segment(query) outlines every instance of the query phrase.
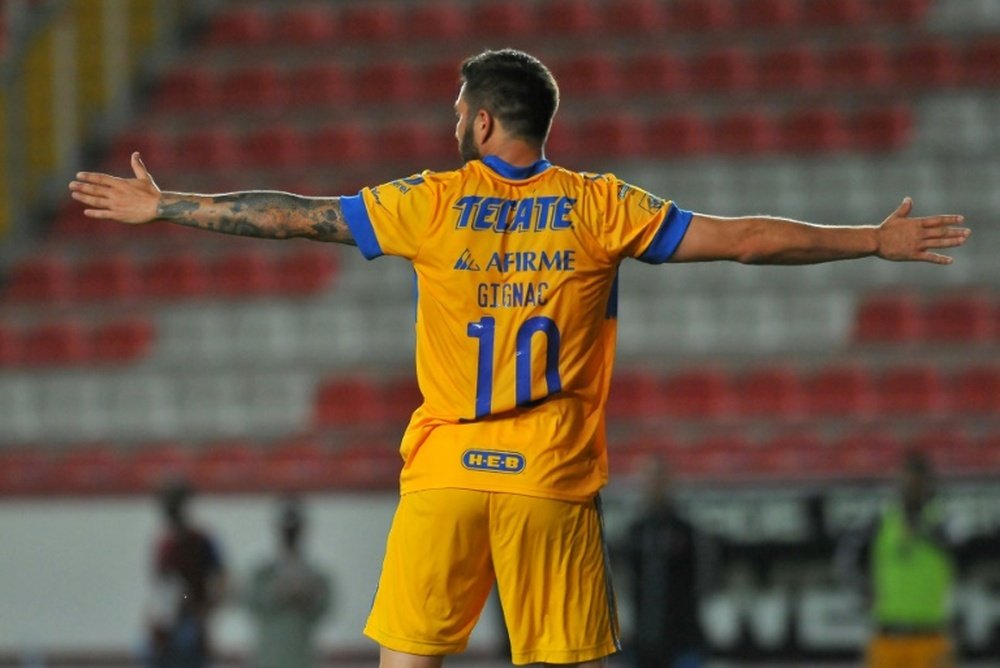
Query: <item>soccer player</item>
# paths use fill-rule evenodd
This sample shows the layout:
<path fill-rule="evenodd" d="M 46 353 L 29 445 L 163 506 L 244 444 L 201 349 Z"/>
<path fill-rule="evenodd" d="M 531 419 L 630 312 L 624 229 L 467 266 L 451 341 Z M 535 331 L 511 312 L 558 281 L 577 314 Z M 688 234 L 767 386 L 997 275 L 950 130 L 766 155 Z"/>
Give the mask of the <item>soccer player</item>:
<path fill-rule="evenodd" d="M 417 276 L 416 367 L 424 402 L 413 415 L 402 442 L 401 498 L 388 538 L 381 578 L 365 632 L 381 645 L 382 667 L 436 667 L 445 655 L 462 651 L 495 579 L 511 638 L 513 662 L 598 666 L 619 647 L 615 606 L 605 558 L 598 493 L 608 478 L 604 414 L 615 348 L 618 264 L 629 256 L 650 263 L 732 260 L 750 263 L 807 263 L 863 257 L 948 263 L 950 259 L 932 250 L 962 245 L 968 234 L 957 215 L 911 218 L 908 198 L 880 224 L 861 227 L 825 227 L 770 217 L 722 218 L 696 214 L 606 174 L 577 173 L 552 165 L 543 150 L 558 103 L 558 86 L 546 66 L 526 53 L 508 49 L 481 53 L 462 63 L 455 132 L 464 166 L 454 171 L 417 174 L 346 197 L 313 198 L 263 190 L 208 196 L 160 191 L 136 153 L 132 158 L 133 179 L 83 172 L 69 186 L 88 216 L 138 224 L 161 218 L 185 226 L 244 236 L 309 239 L 356 245 L 367 259 L 391 254 L 411 260 Z"/>

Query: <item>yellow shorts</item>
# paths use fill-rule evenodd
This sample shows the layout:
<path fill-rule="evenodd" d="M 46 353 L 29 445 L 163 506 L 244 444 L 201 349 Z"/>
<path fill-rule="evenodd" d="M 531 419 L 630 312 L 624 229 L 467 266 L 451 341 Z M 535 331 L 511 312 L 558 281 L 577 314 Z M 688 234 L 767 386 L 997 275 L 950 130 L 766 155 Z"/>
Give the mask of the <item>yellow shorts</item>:
<path fill-rule="evenodd" d="M 877 635 L 872 639 L 868 649 L 867 662 L 868 668 L 953 668 L 956 664 L 950 640 L 944 634 L 908 635 Z"/>
<path fill-rule="evenodd" d="M 599 501 L 575 503 L 512 494 L 453 489 L 419 491 L 402 496 L 389 533 L 383 570 L 364 634 L 388 649 L 418 655 L 444 655 L 463 651 L 495 580 L 510 636 L 513 662 L 518 665 L 537 662 L 572 663 L 593 660 L 615 653 L 620 647 L 617 614 L 607 563 Z"/>

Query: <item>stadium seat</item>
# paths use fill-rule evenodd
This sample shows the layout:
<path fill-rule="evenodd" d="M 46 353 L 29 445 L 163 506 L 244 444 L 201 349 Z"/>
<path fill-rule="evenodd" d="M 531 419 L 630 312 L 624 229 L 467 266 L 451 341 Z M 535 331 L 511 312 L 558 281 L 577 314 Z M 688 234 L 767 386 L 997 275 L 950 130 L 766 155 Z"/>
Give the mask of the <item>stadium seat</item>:
<path fill-rule="evenodd" d="M 61 258 L 54 254 L 26 258 L 13 265 L 7 277 L 6 288 L 3 293 L 4 300 L 10 302 L 39 302 L 58 303 L 70 300 L 72 293 L 72 270 Z"/>
<path fill-rule="evenodd" d="M 125 132 L 117 136 L 105 162 L 110 170 L 116 173 L 129 170 L 131 154 L 136 151 L 140 152 L 143 161 L 149 165 L 155 165 L 155 170 L 168 172 L 175 169 L 175 159 L 173 141 L 161 131 L 137 129 Z"/>
<path fill-rule="evenodd" d="M 577 159 L 582 149 L 581 140 L 577 132 L 577 125 L 566 119 L 557 118 L 552 125 L 546 145 L 546 154 L 549 159 L 563 166 L 572 166 L 572 161 Z"/>
<path fill-rule="evenodd" d="M 620 88 L 616 64 L 609 56 L 602 54 L 587 54 L 575 58 L 557 63 L 554 67 L 554 72 L 559 84 L 561 93 L 578 99 L 582 98 L 608 96 L 613 94 Z"/>
<path fill-rule="evenodd" d="M 869 9 L 872 4 L 864 0 L 825 0 L 821 2 L 803 2 L 806 9 L 805 19 L 810 24 L 823 27 L 856 27 L 861 26 L 869 19 Z"/>
<path fill-rule="evenodd" d="M 353 85 L 358 101 L 367 104 L 396 104 L 410 102 L 419 97 L 419 72 L 411 62 L 402 60 L 376 62 L 357 71 Z"/>
<path fill-rule="evenodd" d="M 979 467 L 978 469 L 980 473 L 987 473 L 995 475 L 1000 473 L 1000 431 L 994 431 L 981 437 L 977 444 L 977 450 L 979 458 Z"/>
<path fill-rule="evenodd" d="M 299 437 L 272 445 L 264 452 L 264 481 L 268 489 L 282 492 L 327 491 L 340 485 L 340 476 L 338 463 L 332 452 L 318 441 L 309 437 Z"/>
<path fill-rule="evenodd" d="M 147 354 L 152 344 L 154 336 L 153 324 L 149 321 L 138 317 L 124 320 L 115 320 L 96 327 L 91 334 L 91 345 L 94 361 L 108 363 L 125 363 L 134 362 Z"/>
<path fill-rule="evenodd" d="M 828 107 L 801 110 L 794 112 L 782 119 L 780 130 L 780 144 L 785 151 L 795 153 L 813 153 L 842 151 L 850 146 L 850 136 L 846 121 L 836 108 Z"/>
<path fill-rule="evenodd" d="M 684 467 L 678 469 L 678 474 L 682 476 L 717 480 L 738 479 L 747 476 L 750 472 L 749 464 L 753 456 L 753 445 L 741 436 L 732 434 L 712 434 L 703 437 L 688 446 L 691 456 L 677 462 Z"/>
<path fill-rule="evenodd" d="M 661 384 L 662 412 L 672 416 L 690 419 L 721 418 L 730 416 L 734 408 L 728 377 L 723 370 L 707 368 L 683 371 L 671 375 Z"/>
<path fill-rule="evenodd" d="M 679 0 L 673 4 L 669 25 L 673 29 L 696 32 L 707 31 L 719 31 L 735 27 L 736 15 L 732 2 L 728 0 Z"/>
<path fill-rule="evenodd" d="M 909 108 L 899 105 L 868 109 L 860 112 L 854 120 L 853 126 L 854 142 L 856 148 L 867 151 L 879 152 L 900 149 L 908 144 L 913 128 L 913 121 L 912 114 Z"/>
<path fill-rule="evenodd" d="M 219 100 L 219 85 L 216 74 L 213 70 L 201 65 L 194 65 L 173 70 L 167 74 L 154 95 L 154 107 L 167 112 L 188 111 L 211 111 Z"/>
<path fill-rule="evenodd" d="M 190 479 L 194 463 L 194 458 L 190 450 L 173 443 L 156 443 L 154 444 L 142 444 L 129 453 L 126 458 L 126 474 L 128 487 L 137 493 L 149 493 L 156 492 L 169 481 Z"/>
<path fill-rule="evenodd" d="M 307 249 L 294 249 L 276 260 L 273 271 L 277 292 L 289 295 L 306 295 L 318 293 L 329 287 L 336 273 L 335 254 L 325 249 Z"/>
<path fill-rule="evenodd" d="M 341 29 L 341 34 L 346 41 L 360 44 L 385 44 L 405 36 L 405 28 L 402 21 L 401 12 L 398 6 L 382 2 L 351 5 L 343 10 L 340 17 Z"/>
<path fill-rule="evenodd" d="M 853 337 L 856 342 L 866 344 L 888 344 L 913 343 L 922 337 L 922 323 L 920 303 L 913 294 L 893 294 L 877 295 L 865 298 L 858 309 Z"/>
<path fill-rule="evenodd" d="M 89 301 L 120 300 L 129 300 L 140 296 L 141 284 L 139 269 L 131 255 L 115 254 L 114 255 L 98 256 L 85 261 L 77 267 L 73 281 L 76 299 Z"/>
<path fill-rule="evenodd" d="M 124 462 L 119 454 L 109 446 L 102 445 L 76 446 L 57 459 L 53 483 L 58 493 L 67 494 L 110 494 L 123 492 L 128 488 Z"/>
<path fill-rule="evenodd" d="M 687 463 L 693 451 L 690 447 L 679 446 L 668 433 L 658 430 L 654 433 L 635 436 L 622 443 L 612 440 L 609 444 L 608 460 L 611 473 L 617 480 L 619 476 L 639 474 L 650 466 L 654 460 L 658 460 L 667 466 L 670 471 L 683 471 L 692 467 Z"/>
<path fill-rule="evenodd" d="M 766 418 L 778 420 L 785 420 L 801 416 L 804 409 L 804 393 L 797 373 L 792 367 L 767 367 L 748 371 L 737 376 L 734 385 L 734 396 L 738 404 L 738 410 L 741 415 L 757 418 Z"/>
<path fill-rule="evenodd" d="M 976 449 L 966 430 L 963 426 L 944 425 L 936 425 L 929 429 L 922 430 L 906 442 L 908 450 L 915 450 L 923 453 L 930 457 L 934 465 L 945 473 L 953 473 L 975 471 L 979 464 Z"/>
<path fill-rule="evenodd" d="M 609 114 L 585 120 L 578 125 L 581 153 L 584 157 L 599 159 L 635 157 L 646 148 L 642 125 L 637 119 L 626 113 L 607 113 Z"/>
<path fill-rule="evenodd" d="M 0 322 L 0 368 L 19 365 L 21 361 L 21 336 L 18 328 Z"/>
<path fill-rule="evenodd" d="M 390 379 L 380 390 L 381 397 L 380 401 L 385 411 L 385 419 L 406 424 L 415 410 L 423 404 L 423 398 L 416 381 L 415 377 L 405 376 Z"/>
<path fill-rule="evenodd" d="M 692 88 L 705 91 L 723 91 L 728 92 L 749 90 L 754 84 L 753 60 L 748 52 L 738 47 L 724 47 L 696 57 L 690 66 L 691 75 L 690 80 Z"/>
<path fill-rule="evenodd" d="M 369 378 L 361 376 L 333 378 L 321 384 L 317 391 L 316 414 L 316 424 L 321 427 L 340 426 L 355 424 L 376 424 L 385 415 L 384 407 L 380 401 L 378 388 Z"/>
<path fill-rule="evenodd" d="M 964 79 L 966 84 L 997 87 L 1000 83 L 1000 39 L 993 38 L 977 42 L 967 47 L 962 59 L 962 67 L 965 74 Z"/>
<path fill-rule="evenodd" d="M 385 490 L 398 488 L 398 481 L 403 462 L 399 454 L 398 445 L 395 439 L 373 438 L 350 444 L 340 449 L 336 454 L 338 465 L 341 470 L 342 488 L 358 490 Z"/>
<path fill-rule="evenodd" d="M 880 15 L 882 19 L 890 22 L 908 24 L 914 24 L 923 20 L 932 3 L 932 0 L 884 0 L 881 4 L 881 10 Z"/>
<path fill-rule="evenodd" d="M 344 108 L 353 99 L 353 91 L 349 74 L 343 66 L 336 62 L 325 60 L 289 70 L 285 73 L 284 85 L 288 104 L 296 108 L 325 107 Z"/>
<path fill-rule="evenodd" d="M 257 129 L 251 132 L 243 138 L 241 145 L 241 164 L 256 168 L 293 167 L 300 166 L 304 161 L 305 149 L 300 140 L 300 136 L 294 127 L 287 125 L 275 125 Z"/>
<path fill-rule="evenodd" d="M 52 453 L 37 447 L 0 447 L 0 493 L 4 496 L 25 496 L 51 494 L 53 490 L 54 472 L 53 458 Z"/>
<path fill-rule="evenodd" d="M 593 0 L 545 0 L 538 8 L 537 20 L 544 26 L 547 33 L 577 37 L 585 37 L 594 33 L 601 28 L 601 18 L 598 6 Z"/>
<path fill-rule="evenodd" d="M 143 269 L 143 294 L 149 297 L 173 299 L 205 296 L 208 292 L 208 273 L 206 267 L 198 256 L 191 254 L 179 254 L 160 257 L 152 260 Z"/>
<path fill-rule="evenodd" d="M 430 62 L 421 69 L 420 76 L 420 95 L 425 101 L 441 103 L 446 100 L 454 100 L 460 88 L 460 75 L 459 68 L 454 59 L 450 59 Z"/>
<path fill-rule="evenodd" d="M 957 414 L 965 413 L 987 415 L 1000 415 L 1000 366 L 992 364 L 969 366 L 961 369 L 952 378 L 950 384 L 950 402 L 953 412 Z"/>
<path fill-rule="evenodd" d="M 761 154 L 775 151 L 779 146 L 779 139 L 777 129 L 773 119 L 767 112 L 747 110 L 733 113 L 716 121 L 713 132 L 713 144 L 715 149 L 725 153 L 740 154 Z"/>
<path fill-rule="evenodd" d="M 196 452 L 191 473 L 193 483 L 197 489 L 214 492 L 240 492 L 255 491 L 261 488 L 264 479 L 263 472 L 264 459 L 259 449 L 243 442 L 232 442 L 214 443 L 200 449 Z"/>
<path fill-rule="evenodd" d="M 427 124 L 417 121 L 397 121 L 381 129 L 379 133 L 380 139 L 380 150 L 377 157 L 387 164 L 400 164 L 417 166 L 424 163 L 431 152 L 440 153 L 442 148 L 436 145 L 437 136 L 432 128 Z"/>
<path fill-rule="evenodd" d="M 902 46 L 894 58 L 895 80 L 913 87 L 940 87 L 953 86 L 959 83 L 961 78 L 961 69 L 958 56 L 950 42 L 940 39 L 932 39 Z"/>
<path fill-rule="evenodd" d="M 280 8 L 273 20 L 273 32 L 272 39 L 275 45 L 291 47 L 299 46 L 322 47 L 332 46 L 337 35 L 337 23 L 333 8 L 323 4 L 311 4 L 302 6 L 292 6 Z"/>
<path fill-rule="evenodd" d="M 912 365 L 889 368 L 880 374 L 877 381 L 878 411 L 883 414 L 894 416 L 920 416 L 941 414 L 947 407 L 944 383 L 938 370 L 932 366 Z"/>
<path fill-rule="evenodd" d="M 686 90 L 689 84 L 688 73 L 685 61 L 677 56 L 667 53 L 642 53 L 621 62 L 619 79 L 621 88 L 631 94 L 644 97 L 676 93 Z"/>
<path fill-rule="evenodd" d="M 770 30 L 782 30 L 794 27 L 802 20 L 802 4 L 797 0 L 754 0 L 754 1 L 740 3 L 739 23 L 755 29 Z"/>
<path fill-rule="evenodd" d="M 851 90 L 884 88 L 892 83 L 892 70 L 891 61 L 884 47 L 876 43 L 855 43 L 832 50 L 825 56 L 824 79 L 828 86 Z M 827 3 L 814 3 L 818 6 Z"/>
<path fill-rule="evenodd" d="M 869 372 L 861 366 L 851 365 L 832 365 L 815 371 L 807 376 L 803 382 L 806 409 L 810 415 L 818 418 L 869 417 L 873 415 L 877 405 L 874 390 L 874 383 Z"/>
<path fill-rule="evenodd" d="M 204 40 L 205 46 L 220 47 L 233 47 L 250 48 L 263 45 L 271 40 L 273 22 L 272 17 L 259 6 L 248 6 L 225 11 L 217 15 L 210 25 Z"/>
<path fill-rule="evenodd" d="M 604 14 L 601 23 L 604 28 L 614 33 L 629 36 L 640 34 L 659 35 L 667 24 L 667 10 L 663 3 L 653 0 L 614 0 L 604 4 Z"/>
<path fill-rule="evenodd" d="M 763 89 L 775 91 L 816 91 L 824 86 L 823 71 L 819 58 L 814 49 L 806 46 L 793 46 L 763 53 L 756 65 L 757 70 L 756 79 Z"/>
<path fill-rule="evenodd" d="M 85 329 L 79 322 L 72 320 L 44 323 L 22 331 L 21 347 L 22 351 L 21 357 L 23 364 L 31 366 L 76 366 L 90 360 L 91 353 L 90 342 Z"/>
<path fill-rule="evenodd" d="M 533 35 L 538 25 L 533 12 L 533 6 L 528 3 L 516 3 L 505 0 L 489 0 L 485 2 L 476 4 L 472 11 L 472 36 L 476 39 L 488 38 L 493 39 L 518 38 L 527 38 Z"/>
<path fill-rule="evenodd" d="M 407 39 L 424 41 L 439 40 L 445 42 L 454 42 L 462 40 L 468 34 L 470 18 L 466 10 L 460 3 L 454 1 L 444 2 L 426 3 L 414 5 L 407 11 L 404 21 L 406 27 L 405 34 Z"/>
<path fill-rule="evenodd" d="M 231 252 L 212 261 L 210 269 L 212 292 L 219 295 L 238 298 L 274 294 L 276 281 L 270 257 L 261 251 L 245 251 Z"/>
<path fill-rule="evenodd" d="M 239 141 L 235 134 L 226 128 L 209 128 L 196 128 L 179 138 L 176 149 L 177 163 L 179 167 L 188 170 L 208 171 L 213 170 L 232 170 L 234 165 L 239 165 L 241 151 Z"/>
<path fill-rule="evenodd" d="M 347 164 L 356 165 L 365 165 L 370 163 L 374 156 L 374 139 L 366 126 L 350 122 L 340 122 L 322 126 L 306 134 L 304 143 L 307 149 L 308 164 L 316 166 L 333 166 Z"/>
<path fill-rule="evenodd" d="M 797 430 L 771 436 L 760 444 L 750 448 L 751 459 L 748 463 L 748 472 L 787 479 L 801 479 L 829 475 L 829 450 L 821 438 L 814 432 Z"/>
<path fill-rule="evenodd" d="M 646 417 L 654 418 L 663 415 L 669 408 L 664 404 L 659 378 L 655 373 L 639 370 L 623 370 L 613 376 L 607 407 L 609 420 L 630 420 Z"/>
<path fill-rule="evenodd" d="M 883 477 L 898 469 L 903 450 L 903 446 L 897 437 L 883 430 L 859 429 L 835 438 L 828 446 L 830 457 L 829 462 L 831 474 L 842 477 Z"/>
<path fill-rule="evenodd" d="M 706 121 L 702 116 L 691 112 L 681 112 L 655 117 L 649 121 L 645 138 L 653 155 L 668 158 L 675 156 L 690 156 L 699 155 L 709 152 L 712 147 L 712 134 Z"/>
<path fill-rule="evenodd" d="M 953 294 L 935 298 L 925 305 L 923 312 L 923 334 L 927 341 L 945 343 L 986 343 L 992 341 L 995 334 L 995 310 L 997 306 L 993 301 L 984 295 L 966 294 Z"/>
<path fill-rule="evenodd" d="M 269 65 L 260 65 L 242 66 L 221 76 L 219 103 L 229 111 L 251 112 L 272 111 L 287 104 L 287 99 L 283 76 L 276 67 Z"/>

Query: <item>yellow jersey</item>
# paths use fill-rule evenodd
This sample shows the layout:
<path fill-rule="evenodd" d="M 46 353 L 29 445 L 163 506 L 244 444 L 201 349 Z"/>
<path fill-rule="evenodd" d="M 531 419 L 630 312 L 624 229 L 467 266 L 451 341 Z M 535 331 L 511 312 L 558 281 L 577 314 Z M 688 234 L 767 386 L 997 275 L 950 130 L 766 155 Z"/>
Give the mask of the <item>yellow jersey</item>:
<path fill-rule="evenodd" d="M 425 172 L 341 198 L 342 211 L 360 250 L 368 260 L 387 254 L 411 260 L 417 277 L 416 372 L 424 402 L 413 414 L 402 441 L 401 493 L 438 488 L 461 488 L 578 501 L 591 499 L 607 481 L 605 410 L 615 353 L 618 264 L 626 256 L 652 263 L 667 262 L 685 234 L 693 214 L 610 175 L 571 172 L 542 160 L 528 167 L 515 167 L 492 155 L 449 172 Z"/>

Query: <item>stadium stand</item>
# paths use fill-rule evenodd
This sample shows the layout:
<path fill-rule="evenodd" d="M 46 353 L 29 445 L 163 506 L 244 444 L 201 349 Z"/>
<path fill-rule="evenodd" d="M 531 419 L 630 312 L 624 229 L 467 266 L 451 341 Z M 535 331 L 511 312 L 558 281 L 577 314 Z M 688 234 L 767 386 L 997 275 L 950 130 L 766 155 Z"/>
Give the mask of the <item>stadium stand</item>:
<path fill-rule="evenodd" d="M 721 214 L 767 211 L 830 223 L 876 221 L 904 195 L 913 194 L 919 210 L 962 209 L 976 231 L 975 243 L 957 253 L 954 267 L 904 266 L 870 260 L 808 268 L 722 266 L 626 267 L 622 272 L 619 369 L 609 407 L 612 470 L 628 472 L 649 452 L 665 452 L 688 479 L 860 477 L 882 476 L 905 446 L 929 450 L 948 473 L 1000 472 L 1000 373 L 990 361 L 1000 348 L 997 235 L 974 222 L 1000 207 L 997 114 L 1000 110 L 1000 32 L 961 0 L 752 0 L 468 2 L 293 4 L 221 2 L 203 25 L 189 25 L 185 45 L 155 73 L 135 124 L 119 128 L 104 145 L 103 167 L 122 173 L 131 150 L 140 150 L 162 186 L 207 191 L 277 186 L 316 194 L 345 193 L 426 167 L 455 165 L 450 108 L 456 92 L 458 58 L 498 39 L 539 51 L 559 77 L 565 100 L 548 148 L 552 158 L 573 168 L 606 169 L 693 208 Z M 132 228 L 85 219 L 77 206 L 59 201 L 43 238 L 17 246 L 0 282 L 0 425 L 0 493 L 146 491 L 169 473 L 186 472 L 205 488 L 220 491 L 392 487 L 400 468 L 394 445 L 419 396 L 412 378 L 412 272 L 391 259 L 370 268 L 350 250 L 227 239 L 163 224 Z M 878 42 L 864 28 L 879 25 Z"/>

